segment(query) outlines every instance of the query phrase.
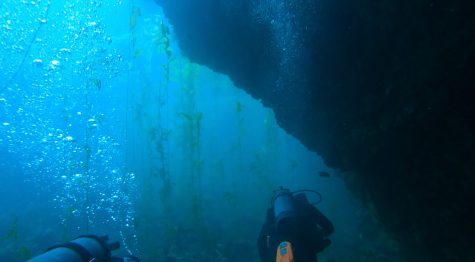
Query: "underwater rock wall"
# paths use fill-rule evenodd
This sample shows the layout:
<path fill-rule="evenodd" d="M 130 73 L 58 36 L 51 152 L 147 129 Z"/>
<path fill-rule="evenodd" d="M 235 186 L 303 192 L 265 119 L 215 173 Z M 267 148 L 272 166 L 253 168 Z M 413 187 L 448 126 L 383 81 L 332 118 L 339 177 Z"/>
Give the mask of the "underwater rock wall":
<path fill-rule="evenodd" d="M 414 1 L 301 1 L 297 4 L 289 1 L 242 1 L 238 3 L 216 0 L 197 1 L 181 0 L 169 1 L 155 0 L 163 8 L 174 27 L 181 49 L 192 60 L 229 75 L 235 84 L 274 109 L 279 124 L 308 147 L 322 155 L 328 165 L 356 175 L 345 175 L 349 184 L 361 197 L 373 201 L 381 218 L 404 246 L 410 260 L 469 260 L 475 257 L 469 245 L 475 242 L 474 214 L 475 180 L 472 172 L 475 168 L 473 115 L 475 35 L 474 3 L 459 0 L 448 2 L 422 0 Z"/>

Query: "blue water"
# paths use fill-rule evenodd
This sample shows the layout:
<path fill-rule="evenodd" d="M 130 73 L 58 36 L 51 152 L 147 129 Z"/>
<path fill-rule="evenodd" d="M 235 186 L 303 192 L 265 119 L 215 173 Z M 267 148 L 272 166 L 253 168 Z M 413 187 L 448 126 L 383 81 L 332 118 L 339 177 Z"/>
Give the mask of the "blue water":
<path fill-rule="evenodd" d="M 149 261 L 258 261 L 256 240 L 273 192 L 280 184 L 295 190 L 303 188 L 317 190 L 324 196 L 318 207 L 336 224 L 332 245 L 320 255 L 322 261 L 381 261 L 397 252 L 397 245 L 381 228 L 371 207 L 358 202 L 347 190 L 337 171 L 329 169 L 317 154 L 309 151 L 277 125 L 273 112 L 238 88 L 225 76 L 193 63 L 183 56 L 173 35 L 173 29 L 159 7 L 152 1 L 6 1 L 0 3 L 0 261 L 22 261 L 54 244 L 84 233 L 108 234 L 121 242 L 122 247 L 118 254 L 132 253 Z M 330 177 L 320 176 L 319 171 L 329 172 Z"/>

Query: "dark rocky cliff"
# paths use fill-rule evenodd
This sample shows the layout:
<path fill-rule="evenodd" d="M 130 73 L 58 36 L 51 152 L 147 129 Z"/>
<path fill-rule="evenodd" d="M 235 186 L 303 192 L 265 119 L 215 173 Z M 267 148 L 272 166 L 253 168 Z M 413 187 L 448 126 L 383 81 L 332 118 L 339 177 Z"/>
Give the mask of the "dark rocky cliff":
<path fill-rule="evenodd" d="M 238 87 L 242 88 L 274 110 L 281 126 L 312 150 L 322 155 L 328 165 L 355 174 L 345 176 L 349 184 L 362 197 L 374 201 L 380 217 L 404 247 L 409 261 L 473 261 L 475 237 L 475 141 L 474 137 L 475 59 L 475 2 L 458 0 L 452 1 L 357 1 L 343 0 L 321 1 L 274 1 L 176 0 L 170 1 L 156 0 L 164 9 L 175 29 L 181 48 L 191 60 L 229 75 Z"/>

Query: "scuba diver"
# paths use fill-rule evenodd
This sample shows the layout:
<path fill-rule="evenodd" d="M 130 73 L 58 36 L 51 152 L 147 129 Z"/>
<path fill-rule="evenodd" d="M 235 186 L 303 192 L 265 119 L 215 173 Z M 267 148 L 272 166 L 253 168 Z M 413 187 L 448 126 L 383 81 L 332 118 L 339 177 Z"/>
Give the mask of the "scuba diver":
<path fill-rule="evenodd" d="M 42 254 L 35 257 L 26 262 L 89 262 L 93 261 L 102 262 L 140 262 L 140 259 L 131 255 L 120 257 L 112 256 L 111 252 L 120 248 L 119 242 L 108 243 L 109 239 L 107 235 L 101 237 L 94 235 L 84 235 L 78 237 L 71 241 L 57 245 L 51 247 Z"/>
<path fill-rule="evenodd" d="M 331 221 L 317 209 L 314 205 L 309 203 L 307 198 L 304 192 L 312 192 L 318 195 L 321 201 L 321 195 L 317 192 L 310 190 L 301 190 L 293 192 L 281 186 L 274 195 L 271 201 L 271 206 L 267 211 L 266 219 L 261 229 L 258 239 L 258 249 L 261 262 L 287 261 L 306 262 L 317 261 L 317 254 L 331 244 L 331 240 L 326 238 L 334 232 L 334 227 Z"/>

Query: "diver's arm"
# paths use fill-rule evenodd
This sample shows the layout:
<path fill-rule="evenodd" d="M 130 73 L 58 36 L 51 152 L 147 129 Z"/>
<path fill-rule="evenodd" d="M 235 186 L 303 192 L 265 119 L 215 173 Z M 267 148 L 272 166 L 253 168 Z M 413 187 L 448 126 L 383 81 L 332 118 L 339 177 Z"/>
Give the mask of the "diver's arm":
<path fill-rule="evenodd" d="M 273 246 L 273 241 L 275 237 L 274 232 L 274 228 L 273 224 L 274 222 L 273 213 L 273 209 L 271 208 L 267 210 L 266 220 L 262 226 L 258 239 L 257 244 L 259 255 L 262 262 L 271 261 L 274 253 Z"/>
<path fill-rule="evenodd" d="M 319 211 L 316 207 L 312 206 L 312 216 L 313 218 L 320 227 L 322 228 L 322 232 L 324 237 L 328 237 L 330 235 L 334 232 L 334 228 L 333 224 L 324 214 Z"/>
<path fill-rule="evenodd" d="M 267 237 L 265 231 L 265 225 L 263 225 L 257 241 L 258 252 L 261 260 L 263 262 L 267 261 L 267 254 L 266 237 Z"/>

